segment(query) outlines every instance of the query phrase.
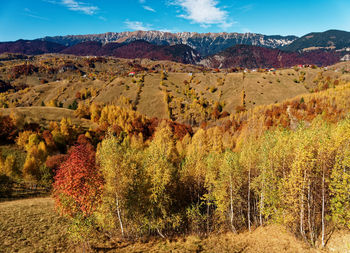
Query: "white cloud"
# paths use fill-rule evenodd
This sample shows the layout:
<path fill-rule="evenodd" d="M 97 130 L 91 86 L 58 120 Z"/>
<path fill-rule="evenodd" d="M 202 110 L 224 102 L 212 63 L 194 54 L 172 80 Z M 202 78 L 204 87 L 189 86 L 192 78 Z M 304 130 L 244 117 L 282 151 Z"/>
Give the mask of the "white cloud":
<path fill-rule="evenodd" d="M 46 17 L 44 17 L 37 15 L 38 14 L 32 11 L 32 10 L 28 8 L 24 8 L 25 13 L 23 14 L 26 16 L 37 19 L 49 21 L 48 20 Z"/>
<path fill-rule="evenodd" d="M 144 0 L 139 0 L 140 3 L 143 4 L 147 1 Z"/>
<path fill-rule="evenodd" d="M 176 5 L 181 7 L 186 13 L 179 15 L 179 17 L 190 20 L 194 23 L 200 24 L 203 27 L 209 27 L 212 25 L 216 25 L 220 27 L 225 30 L 232 26 L 235 23 L 228 21 L 228 15 L 227 11 L 223 10 L 217 6 L 218 2 L 214 0 L 176 0 L 171 2 L 171 4 Z"/>
<path fill-rule="evenodd" d="M 148 6 L 142 6 L 144 9 L 152 12 L 156 12 L 154 9 Z"/>
<path fill-rule="evenodd" d="M 254 5 L 252 4 L 246 4 L 248 5 L 244 5 L 238 8 L 237 9 L 243 12 L 247 12 L 253 9 Z"/>
<path fill-rule="evenodd" d="M 52 0 L 42 0 L 44 1 L 53 4 L 59 4 L 64 6 L 68 8 L 69 10 L 74 11 L 81 12 L 87 15 L 94 15 L 100 9 L 96 6 L 90 5 L 86 3 L 82 2 L 79 2 L 75 0 L 62 0 L 58 1 Z"/>
<path fill-rule="evenodd" d="M 128 28 L 132 30 L 137 30 L 146 31 L 151 30 L 151 25 L 147 24 L 143 24 L 143 22 L 135 21 L 131 21 L 127 20 L 123 23 L 125 23 L 127 27 Z"/>

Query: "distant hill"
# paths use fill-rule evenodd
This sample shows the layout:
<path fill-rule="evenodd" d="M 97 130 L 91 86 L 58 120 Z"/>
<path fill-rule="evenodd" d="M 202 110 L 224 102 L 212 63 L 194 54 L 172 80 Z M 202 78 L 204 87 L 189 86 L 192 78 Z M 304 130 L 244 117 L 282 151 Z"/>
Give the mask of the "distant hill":
<path fill-rule="evenodd" d="M 48 53 L 57 53 L 61 51 L 67 47 L 60 44 L 54 42 L 37 40 L 18 40 L 14 42 L 0 42 L 0 53 L 16 53 L 32 55 L 36 55 Z"/>
<path fill-rule="evenodd" d="M 216 68 L 229 68 L 233 67 L 256 68 L 261 68 L 272 67 L 277 68 L 290 67 L 299 64 L 314 64 L 320 66 L 325 66 L 334 64 L 340 61 L 341 55 L 340 53 L 334 52 L 315 51 L 302 53 L 292 52 L 287 52 L 276 49 L 245 45 L 237 45 L 215 55 L 203 59 L 200 63 L 201 64 L 207 67 Z"/>
<path fill-rule="evenodd" d="M 317 33 L 310 33 L 294 41 L 290 44 L 282 48 L 288 51 L 307 51 L 320 49 L 337 50 L 346 50 L 346 48 L 350 48 L 350 32 L 343 31 L 337 30 L 329 30 L 329 31 Z"/>
<path fill-rule="evenodd" d="M 129 43 L 109 43 L 104 45 L 99 42 L 84 42 L 67 48 L 60 53 L 77 55 L 84 56 L 84 55 L 107 56 L 113 56 L 119 58 L 125 58 L 129 59 L 140 58 L 145 58 L 155 60 L 166 60 L 184 63 L 189 64 L 194 64 L 200 60 L 200 55 L 195 50 L 190 47 L 186 45 L 181 45 L 165 46 L 155 45 L 145 41 L 140 40 Z"/>
<path fill-rule="evenodd" d="M 182 44 L 187 45 L 198 51 L 203 57 L 217 53 L 230 47 L 239 44 L 262 46 L 272 48 L 281 48 L 291 43 L 299 37 L 293 36 L 280 36 L 278 35 L 270 36 L 252 33 L 201 33 L 189 32 L 173 33 L 158 31 L 136 31 L 134 32 L 126 32 L 116 33 L 112 32 L 101 34 L 75 35 L 48 37 L 42 38 L 39 40 L 53 42 L 68 46 L 76 45 L 83 42 L 90 41 L 105 43 L 115 42 L 120 43 L 128 43 L 133 41 L 142 40 L 158 45 L 173 45 Z"/>

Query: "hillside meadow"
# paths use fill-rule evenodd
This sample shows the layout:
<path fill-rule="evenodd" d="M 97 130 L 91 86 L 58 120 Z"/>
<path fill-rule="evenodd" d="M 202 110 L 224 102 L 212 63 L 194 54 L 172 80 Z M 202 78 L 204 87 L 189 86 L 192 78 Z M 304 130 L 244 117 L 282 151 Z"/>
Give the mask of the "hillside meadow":
<path fill-rule="evenodd" d="M 1 252 L 81 252 L 85 249 L 70 239 L 68 232 L 69 222 L 59 216 L 55 210 L 52 198 L 34 198 L 0 203 L 1 216 L 0 219 L 0 246 Z M 205 238 L 194 235 L 183 237 L 170 238 L 166 240 L 160 240 L 156 238 L 147 238 L 130 242 L 124 241 L 100 242 L 93 250 L 96 252 L 200 252 L 211 252 L 216 251 L 227 252 L 317 252 L 316 250 L 312 250 L 302 242 L 296 239 L 282 227 L 278 226 L 269 226 L 267 227 L 258 229 L 252 233 L 244 233 L 237 235 L 230 233 L 209 236 Z"/>
<path fill-rule="evenodd" d="M 134 60 L 46 55 L 24 60 L 13 56 L 0 65 L 2 92 L 0 96 L 0 149 L 1 243 L 3 251 L 42 251 L 193 252 L 343 252 L 349 249 L 346 240 L 350 226 L 349 179 L 349 135 L 350 131 L 349 104 L 350 87 L 348 65 L 340 64 L 327 68 L 309 66 L 267 71 L 235 69 L 220 71 L 175 63 Z M 34 197 L 36 192 L 47 197 L 12 201 L 7 201 L 17 197 Z"/>

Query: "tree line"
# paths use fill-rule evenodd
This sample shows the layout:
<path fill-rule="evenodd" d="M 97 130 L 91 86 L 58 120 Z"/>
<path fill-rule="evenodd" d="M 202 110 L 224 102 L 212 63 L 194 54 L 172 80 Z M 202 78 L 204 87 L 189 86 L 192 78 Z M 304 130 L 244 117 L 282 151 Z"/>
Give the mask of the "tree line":
<path fill-rule="evenodd" d="M 335 123 L 328 123 L 318 116 L 309 124 L 300 124 L 296 130 L 279 128 L 258 134 L 253 130 L 233 149 L 225 149 L 225 139 L 220 127 L 215 127 L 208 130 L 199 129 L 193 136 L 187 135 L 181 139 L 174 138 L 174 132 L 165 120 L 157 128 L 152 140 L 147 143 L 123 134 L 115 135 L 110 131 L 98 145 L 96 151 L 88 141 L 83 141 L 69 151 L 67 158 L 61 165 L 55 177 L 54 188 L 54 196 L 59 210 L 73 220 L 75 234 L 84 238 L 96 231 L 103 232 L 112 237 L 137 238 L 147 235 L 157 235 L 164 237 L 180 234 L 194 233 L 204 235 L 216 232 L 231 231 L 235 233 L 270 224 L 283 224 L 301 238 L 313 245 L 319 240 L 323 246 L 332 230 L 337 227 L 350 228 L 350 182 L 349 157 L 350 117 Z"/>

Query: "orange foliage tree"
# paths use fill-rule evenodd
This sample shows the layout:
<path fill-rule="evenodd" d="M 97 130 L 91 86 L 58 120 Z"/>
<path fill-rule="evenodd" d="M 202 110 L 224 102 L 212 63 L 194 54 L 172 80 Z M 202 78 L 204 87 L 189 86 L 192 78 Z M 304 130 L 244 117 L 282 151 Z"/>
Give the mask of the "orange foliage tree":
<path fill-rule="evenodd" d="M 84 217 L 89 217 L 93 212 L 99 203 L 101 194 L 103 181 L 99 171 L 95 165 L 95 151 L 92 145 L 88 143 L 85 143 L 71 148 L 66 161 L 62 163 L 55 177 L 55 181 L 53 185 L 56 205 L 61 212 L 62 213 L 71 217 L 83 216 Z"/>

